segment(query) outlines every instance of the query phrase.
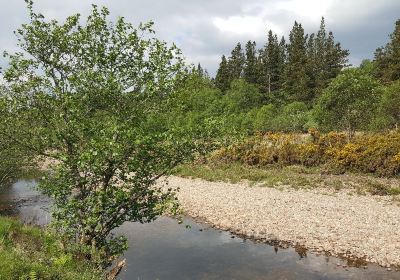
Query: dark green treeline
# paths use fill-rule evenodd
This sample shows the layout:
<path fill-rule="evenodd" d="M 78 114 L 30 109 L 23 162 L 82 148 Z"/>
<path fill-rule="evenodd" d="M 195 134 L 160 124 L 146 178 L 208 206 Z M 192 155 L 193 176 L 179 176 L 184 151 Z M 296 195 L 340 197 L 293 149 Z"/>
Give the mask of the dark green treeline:
<path fill-rule="evenodd" d="M 256 42 L 248 41 L 244 48 L 238 42 L 227 59 L 223 54 L 215 79 L 215 85 L 222 91 L 228 90 L 232 81 L 239 78 L 244 78 L 247 82 L 258 85 L 261 92 L 269 99 L 273 99 L 277 92 L 284 91 L 287 101 L 298 101 L 306 103 L 311 103 L 340 71 L 347 66 L 349 51 L 342 48 L 341 44 L 336 42 L 332 32 L 326 30 L 324 18 L 322 18 L 318 33 L 305 34 L 303 26 L 299 23 L 295 22 L 287 41 L 284 37 L 280 38 L 270 30 L 267 35 L 267 42 L 261 49 L 257 49 Z"/>

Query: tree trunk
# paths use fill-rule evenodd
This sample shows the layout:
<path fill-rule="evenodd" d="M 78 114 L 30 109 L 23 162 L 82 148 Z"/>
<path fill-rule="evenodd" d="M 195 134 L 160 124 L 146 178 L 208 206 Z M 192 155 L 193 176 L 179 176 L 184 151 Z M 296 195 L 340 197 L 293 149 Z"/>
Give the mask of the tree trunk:
<path fill-rule="evenodd" d="M 122 269 L 126 264 L 126 259 L 123 260 L 117 263 L 117 265 L 111 270 L 110 271 L 107 275 L 107 280 L 112 280 L 116 279 L 116 278 L 121 271 Z"/>
<path fill-rule="evenodd" d="M 355 133 L 353 129 L 349 123 L 349 125 L 347 129 L 347 143 L 349 143 L 352 139 Z"/>

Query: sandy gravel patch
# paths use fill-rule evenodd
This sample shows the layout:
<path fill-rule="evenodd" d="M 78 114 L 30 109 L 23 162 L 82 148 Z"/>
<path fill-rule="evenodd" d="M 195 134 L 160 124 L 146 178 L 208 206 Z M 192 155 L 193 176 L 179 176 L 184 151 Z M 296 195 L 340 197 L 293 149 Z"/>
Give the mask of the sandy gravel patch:
<path fill-rule="evenodd" d="M 390 202 L 389 198 L 373 196 L 358 196 L 350 195 L 345 192 L 338 192 L 334 194 L 325 194 L 320 191 L 294 190 L 278 190 L 273 188 L 257 187 L 250 187 L 245 184 L 232 184 L 221 182 L 210 182 L 198 179 L 188 179 L 177 177 L 169 177 L 169 187 L 180 187 L 178 197 L 186 213 L 195 218 L 200 218 L 221 229 L 227 230 L 253 238 L 267 241 L 278 240 L 304 246 L 314 251 L 325 251 L 337 256 L 343 256 L 362 258 L 369 262 L 373 262 L 387 267 L 391 265 L 400 266 L 400 207 Z"/>

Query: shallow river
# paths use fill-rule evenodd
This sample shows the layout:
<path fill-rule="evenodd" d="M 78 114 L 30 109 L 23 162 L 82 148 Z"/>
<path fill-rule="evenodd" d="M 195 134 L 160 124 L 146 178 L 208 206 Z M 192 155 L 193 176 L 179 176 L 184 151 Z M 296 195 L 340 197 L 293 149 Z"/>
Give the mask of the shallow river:
<path fill-rule="evenodd" d="M 150 224 L 126 223 L 115 232 L 124 234 L 128 238 L 130 247 L 123 257 L 127 259 L 127 266 L 118 278 L 123 280 L 172 279 L 288 279 L 400 279 L 400 271 L 389 271 L 375 265 L 369 264 L 367 268 L 349 267 L 347 261 L 323 255 L 318 256 L 301 249 L 282 249 L 233 236 L 229 233 L 216 230 L 204 224 L 195 222 L 187 217 L 182 225 L 170 218 L 163 217 Z M 21 180 L 11 187 L 0 190 L 0 213 L 18 217 L 28 223 L 46 224 L 50 218 L 48 211 L 49 200 L 34 190 L 35 182 Z"/>

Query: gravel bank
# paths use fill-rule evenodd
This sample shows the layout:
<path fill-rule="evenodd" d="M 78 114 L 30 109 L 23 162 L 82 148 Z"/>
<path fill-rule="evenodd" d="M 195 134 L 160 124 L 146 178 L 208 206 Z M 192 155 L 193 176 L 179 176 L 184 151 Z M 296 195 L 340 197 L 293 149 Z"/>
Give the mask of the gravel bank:
<path fill-rule="evenodd" d="M 304 190 L 278 190 L 273 188 L 249 187 L 244 184 L 232 184 L 220 182 L 209 182 L 198 179 L 188 179 L 177 177 L 169 177 L 169 187 L 180 187 L 178 197 L 186 213 L 195 218 L 200 218 L 221 229 L 227 230 L 253 238 L 271 241 L 278 240 L 304 246 L 313 251 L 326 251 L 338 256 L 362 258 L 369 262 L 374 262 L 387 267 L 391 265 L 400 266 L 400 207 L 391 203 L 389 198 L 372 196 L 351 196 L 344 192 L 325 194 L 317 190 L 310 191 Z"/>

